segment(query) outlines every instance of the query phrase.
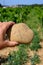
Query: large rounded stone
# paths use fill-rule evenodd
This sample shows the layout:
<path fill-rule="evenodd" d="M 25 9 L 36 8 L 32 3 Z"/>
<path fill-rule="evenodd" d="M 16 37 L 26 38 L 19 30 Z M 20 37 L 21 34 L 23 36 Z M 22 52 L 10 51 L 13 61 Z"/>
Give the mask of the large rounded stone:
<path fill-rule="evenodd" d="M 8 35 L 11 41 L 16 41 L 20 43 L 29 43 L 33 39 L 33 31 L 25 23 L 19 23 L 12 26 L 11 31 L 10 30 L 8 31 Z M 10 31 L 10 34 L 9 34 L 9 31 Z M 10 36 L 9 36 L 10 35 Z"/>

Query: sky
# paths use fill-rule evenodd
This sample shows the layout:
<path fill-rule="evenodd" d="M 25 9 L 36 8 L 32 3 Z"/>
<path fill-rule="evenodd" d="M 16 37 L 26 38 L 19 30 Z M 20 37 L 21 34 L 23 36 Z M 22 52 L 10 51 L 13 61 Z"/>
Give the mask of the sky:
<path fill-rule="evenodd" d="M 5 5 L 11 5 L 9 6 L 14 5 L 19 5 L 17 4 L 22 5 L 22 4 L 25 5 L 36 4 L 43 4 L 43 0 L 0 0 L 0 4 Z"/>

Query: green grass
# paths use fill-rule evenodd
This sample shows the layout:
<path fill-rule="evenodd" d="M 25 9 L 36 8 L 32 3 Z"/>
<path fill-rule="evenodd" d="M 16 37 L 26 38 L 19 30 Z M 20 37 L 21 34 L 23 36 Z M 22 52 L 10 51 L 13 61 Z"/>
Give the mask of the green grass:
<path fill-rule="evenodd" d="M 37 50 L 41 48 L 40 42 L 40 39 L 37 31 L 34 31 L 34 37 L 29 47 L 31 50 L 39 51 Z"/>
<path fill-rule="evenodd" d="M 30 58 L 31 64 L 31 65 L 35 65 L 40 63 L 40 60 L 39 55 L 35 54 L 34 55 L 34 56 Z"/>
<path fill-rule="evenodd" d="M 22 49 L 21 46 L 20 46 L 18 51 L 16 53 L 15 51 L 9 54 L 8 58 L 8 62 L 7 60 L 8 64 L 6 63 L 3 65 L 20 65 L 24 64 L 25 65 L 25 64 L 28 60 L 28 55 L 25 49 L 24 50 L 22 46 Z"/>

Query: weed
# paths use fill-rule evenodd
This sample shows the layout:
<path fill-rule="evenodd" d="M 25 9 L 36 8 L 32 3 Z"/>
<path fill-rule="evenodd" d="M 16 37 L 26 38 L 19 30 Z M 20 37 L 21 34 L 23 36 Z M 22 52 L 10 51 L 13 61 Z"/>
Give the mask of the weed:
<path fill-rule="evenodd" d="M 40 63 L 40 60 L 39 55 L 35 54 L 34 55 L 34 56 L 30 58 L 31 64 L 31 65 L 35 65 Z"/>
<path fill-rule="evenodd" d="M 6 65 L 7 64 L 8 65 L 19 65 L 25 64 L 28 60 L 28 55 L 25 49 L 22 49 L 21 46 L 17 52 L 14 51 L 13 53 L 9 54 L 8 61 L 8 64 L 6 62 L 6 64 L 3 64 Z"/>
<path fill-rule="evenodd" d="M 37 31 L 34 31 L 34 37 L 32 41 L 32 42 L 29 47 L 31 50 L 35 50 L 36 52 L 40 47 L 41 49 L 41 45 L 38 43 L 40 43 L 40 39 L 38 35 Z"/>

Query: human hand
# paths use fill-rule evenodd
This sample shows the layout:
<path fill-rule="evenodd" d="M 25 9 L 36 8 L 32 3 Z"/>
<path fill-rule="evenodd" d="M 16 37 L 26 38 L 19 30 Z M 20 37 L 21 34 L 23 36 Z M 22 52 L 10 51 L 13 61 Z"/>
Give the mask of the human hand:
<path fill-rule="evenodd" d="M 15 42 L 10 41 L 8 40 L 4 40 L 4 37 L 8 28 L 16 23 L 12 22 L 2 22 L 4 23 L 0 22 L 0 49 L 5 48 L 3 47 L 14 46 L 19 43 L 15 41 Z"/>

